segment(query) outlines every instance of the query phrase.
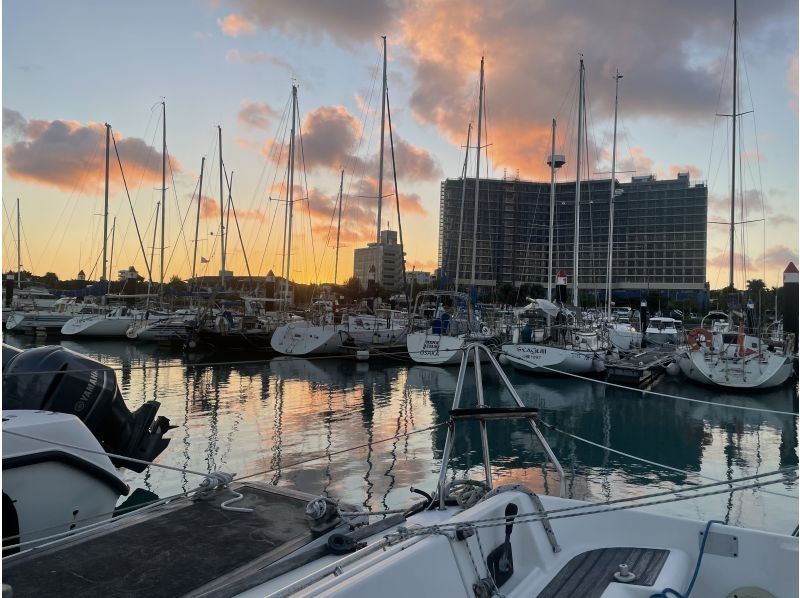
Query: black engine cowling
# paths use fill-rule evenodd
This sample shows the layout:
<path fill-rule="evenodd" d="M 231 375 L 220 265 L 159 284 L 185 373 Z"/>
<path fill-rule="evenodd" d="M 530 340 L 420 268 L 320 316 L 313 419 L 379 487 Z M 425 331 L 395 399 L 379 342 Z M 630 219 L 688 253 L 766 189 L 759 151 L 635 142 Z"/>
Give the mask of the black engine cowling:
<path fill-rule="evenodd" d="M 4 344 L 2 350 L 3 409 L 44 410 L 72 414 L 80 418 L 107 452 L 151 462 L 165 449 L 170 440 L 162 437 L 170 429 L 169 420 L 165 417 L 156 415 L 161 403 L 150 400 L 132 413 L 125 403 L 116 381 L 114 370 L 96 361 L 59 346 L 47 346 L 21 351 Z M 116 467 L 124 467 L 137 472 L 143 471 L 147 465 L 116 457 L 110 457 Z"/>

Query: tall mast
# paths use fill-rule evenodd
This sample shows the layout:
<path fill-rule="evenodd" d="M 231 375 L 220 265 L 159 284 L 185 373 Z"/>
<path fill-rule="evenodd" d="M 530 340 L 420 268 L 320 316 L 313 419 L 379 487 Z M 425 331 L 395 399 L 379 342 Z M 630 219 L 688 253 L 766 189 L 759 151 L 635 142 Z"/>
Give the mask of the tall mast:
<path fill-rule="evenodd" d="M 737 32 L 738 27 L 737 16 L 737 0 L 734 0 L 734 20 L 733 43 L 733 72 L 732 131 L 731 184 L 730 229 L 730 238 L 729 242 L 730 246 L 729 269 L 729 286 L 733 291 L 734 285 L 734 245 L 735 239 L 734 235 L 735 225 L 735 188 L 736 166 L 736 139 L 737 117 Z"/>
<path fill-rule="evenodd" d="M 116 215 L 113 219 L 113 222 L 111 232 L 111 249 L 109 259 L 108 272 L 109 276 L 113 274 L 113 265 L 114 249 L 115 239 L 116 219 Z M 109 284 L 109 291 L 110 289 L 110 282 Z"/>
<path fill-rule="evenodd" d="M 342 217 L 343 188 L 343 179 L 344 169 L 342 169 L 340 177 L 339 197 L 338 198 L 339 203 L 338 210 L 337 234 L 336 241 L 335 268 L 334 275 L 334 284 L 338 284 L 338 267 L 340 243 L 341 215 Z"/>
<path fill-rule="evenodd" d="M 288 300 L 289 280 L 291 273 L 290 267 L 291 253 L 292 225 L 293 211 L 295 156 L 295 142 L 297 113 L 297 85 L 292 85 L 292 119 L 289 160 L 288 205 L 287 203 L 288 217 L 286 224 L 287 230 L 286 265 L 286 273 L 285 277 L 286 291 L 285 296 Z"/>
<path fill-rule="evenodd" d="M 165 223 L 166 201 L 166 113 L 165 100 L 162 103 L 162 192 L 161 211 L 161 241 L 160 264 L 160 280 L 159 295 L 163 297 L 164 279 L 164 270 L 165 264 L 164 260 L 165 254 Z"/>
<path fill-rule="evenodd" d="M 196 262 L 199 239 L 199 223 L 201 210 L 203 177 L 205 157 L 202 157 L 201 162 L 201 166 L 199 182 L 197 211 L 196 215 L 195 238 L 195 243 L 192 267 L 192 280 L 194 285 L 196 274 Z"/>
<path fill-rule="evenodd" d="M 455 277 L 455 283 L 454 290 L 458 292 L 461 260 L 461 251 L 463 228 L 464 207 L 466 192 L 466 183 L 470 144 L 472 123 L 468 123 L 468 129 L 463 170 L 462 175 L 462 188 L 458 238 L 457 249 L 457 255 Z"/>
<path fill-rule="evenodd" d="M 580 58 L 578 114 L 578 125 L 577 129 L 578 133 L 576 164 L 576 180 L 575 203 L 574 234 L 573 271 L 573 302 L 576 307 L 579 307 L 578 281 L 579 257 L 580 229 L 581 159 L 582 147 L 583 125 L 584 91 L 584 65 L 583 58 Z"/>
<path fill-rule="evenodd" d="M 106 241 L 108 233 L 108 209 L 109 187 L 109 161 L 110 139 L 110 126 L 107 122 L 105 125 L 106 129 L 105 174 L 104 201 L 104 234 L 103 253 L 102 276 L 101 280 L 107 280 L 107 258 L 106 253 L 107 245 Z"/>
<path fill-rule="evenodd" d="M 549 237 L 547 279 L 547 300 L 552 302 L 553 241 L 554 214 L 555 212 L 555 175 L 556 163 L 555 152 L 556 130 L 556 121 L 555 117 L 552 121 L 551 146 L 550 162 L 551 172 L 550 207 L 550 214 Z"/>
<path fill-rule="evenodd" d="M 21 228 L 20 223 L 20 205 L 19 198 L 17 198 L 17 284 L 18 288 L 21 288 L 21 269 L 22 265 L 21 260 L 21 241 L 20 232 Z"/>
<path fill-rule="evenodd" d="M 616 163 L 617 124 L 618 102 L 618 95 L 619 81 L 622 77 L 617 70 L 615 78 L 614 129 L 612 147 L 612 165 L 610 190 L 609 213 L 608 249 L 607 264 L 607 315 L 610 320 L 611 314 L 612 278 L 613 242 L 614 220 L 614 211 Z"/>
<path fill-rule="evenodd" d="M 483 55 L 481 59 L 480 76 L 478 116 L 476 166 L 473 229 L 473 244 L 471 272 L 471 280 L 470 285 L 474 288 L 476 281 L 475 276 L 477 249 L 478 208 L 479 206 L 479 190 L 480 168 L 482 120 L 484 83 L 484 58 Z"/>
<path fill-rule="evenodd" d="M 222 137 L 221 126 L 218 126 L 219 163 L 220 222 L 220 236 L 221 264 L 220 279 L 222 288 L 225 288 L 225 227 L 225 212 L 224 197 L 223 174 L 222 143 Z"/>
<path fill-rule="evenodd" d="M 387 65 L 386 36 L 382 36 L 383 42 L 383 67 L 382 90 L 381 136 L 380 143 L 379 169 L 378 192 L 377 229 L 376 243 L 380 243 L 381 221 L 383 190 L 384 160 L 385 117 L 386 109 L 387 79 Z"/>

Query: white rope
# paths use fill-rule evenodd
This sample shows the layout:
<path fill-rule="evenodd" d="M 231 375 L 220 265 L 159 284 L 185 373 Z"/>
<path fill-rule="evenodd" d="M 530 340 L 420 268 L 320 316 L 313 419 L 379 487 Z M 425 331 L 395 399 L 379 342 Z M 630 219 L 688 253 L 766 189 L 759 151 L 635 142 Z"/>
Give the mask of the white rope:
<path fill-rule="evenodd" d="M 101 451 L 48 439 L 41 438 L 13 431 L 3 429 L 3 435 L 8 434 L 40 442 L 93 454 L 102 455 L 130 462 L 153 466 L 182 473 L 189 473 L 203 477 L 207 477 L 210 474 L 184 468 L 176 467 L 121 455 L 105 451 Z"/>
<path fill-rule="evenodd" d="M 636 389 L 623 385 L 595 379 L 572 373 L 562 371 L 548 366 L 530 364 L 536 369 L 541 369 L 586 381 L 635 392 L 639 392 L 647 394 L 679 400 L 714 406 L 758 412 L 799 417 L 800 413 L 787 411 L 767 409 L 758 407 L 750 407 L 739 405 L 735 405 L 684 397 L 667 393 L 662 393 L 650 390 L 642 389 Z M 500 354 L 509 357 L 516 357 L 504 351 L 499 351 Z"/>
<path fill-rule="evenodd" d="M 546 422 L 539 417 L 535 418 L 544 426 L 548 429 L 582 442 L 634 460 L 689 476 L 695 476 L 716 482 L 727 483 L 723 480 L 702 474 L 698 472 L 691 472 L 653 461 L 628 453 L 607 446 L 578 436 L 560 429 L 554 425 Z M 765 493 L 792 499 L 797 500 L 798 496 L 784 494 L 779 492 L 764 490 Z M 745 480 L 750 478 L 741 478 Z"/>
<path fill-rule="evenodd" d="M 688 500 L 736 491 L 740 491 L 783 482 L 782 479 L 767 481 L 761 481 L 750 484 L 700 493 L 690 496 L 677 496 L 672 498 L 606 508 L 596 508 L 597 504 L 592 504 L 540 513 L 527 513 L 515 516 L 514 523 L 534 522 L 545 519 L 549 520 L 599 514 L 630 509 L 635 509 L 663 504 Z M 387 534 L 387 538 L 395 537 L 400 541 L 416 535 L 439 534 L 447 535 L 447 531 L 455 529 L 460 526 L 469 526 L 475 528 L 497 527 L 505 525 L 509 522 L 506 517 L 461 521 L 457 523 L 444 523 L 432 526 L 410 529 L 405 527 L 392 534 Z M 578 512 L 550 515 L 565 510 L 577 510 L 579 509 L 594 509 Z M 639 497 L 632 500 L 638 500 L 643 497 Z"/>

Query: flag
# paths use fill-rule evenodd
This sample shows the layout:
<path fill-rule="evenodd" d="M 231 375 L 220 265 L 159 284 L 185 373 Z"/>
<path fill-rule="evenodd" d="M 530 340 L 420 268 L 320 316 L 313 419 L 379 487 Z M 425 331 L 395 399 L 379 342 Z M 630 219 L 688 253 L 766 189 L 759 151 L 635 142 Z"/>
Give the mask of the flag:
<path fill-rule="evenodd" d="M 201 256 L 201 264 L 204 264 L 209 263 L 209 260 Z"/>

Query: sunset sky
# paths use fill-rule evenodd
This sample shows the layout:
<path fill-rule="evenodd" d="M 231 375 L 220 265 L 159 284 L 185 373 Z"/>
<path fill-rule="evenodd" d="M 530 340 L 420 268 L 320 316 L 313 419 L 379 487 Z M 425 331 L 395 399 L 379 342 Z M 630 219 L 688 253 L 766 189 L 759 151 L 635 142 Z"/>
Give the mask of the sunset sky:
<path fill-rule="evenodd" d="M 3 269 L 15 269 L 16 197 L 21 203 L 24 269 L 72 279 L 81 268 L 97 279 L 102 239 L 105 122 L 112 125 L 144 245 L 151 251 L 155 209 L 161 197 L 161 100 L 165 97 L 171 173 L 167 173 L 167 276 L 191 274 L 197 187 L 201 158 L 206 156 L 198 254 L 210 261 L 197 268 L 202 275 L 219 271 L 219 185 L 217 125 L 222 127 L 225 169 L 234 172 L 233 197 L 252 274 L 280 273 L 286 161 L 285 130 L 292 81 L 298 84 L 304 165 L 296 173 L 295 215 L 291 277 L 302 282 L 332 280 L 336 221 L 333 212 L 341 168 L 345 169 L 339 282 L 352 274 L 352 248 L 374 240 L 379 148 L 381 35 L 388 36 L 389 88 L 403 228 L 409 267 L 431 271 L 437 264 L 439 181 L 461 175 L 467 123 L 475 119 L 480 55 L 485 54 L 489 174 L 500 177 L 506 172 L 545 181 L 551 118 L 559 119 L 559 151 L 569 156 L 560 180 L 574 180 L 574 115 L 579 55 L 586 62 L 590 173 L 609 171 L 615 69 L 621 72 L 618 170 L 667 178 L 688 169 L 694 181 L 709 182 L 709 220 L 727 220 L 730 189 L 730 118 L 714 116 L 731 112 L 733 0 L 605 0 L 526 0 L 504 2 L 401 0 L 209 0 L 158 2 L 7 0 L 3 4 Z M 798 9 L 796 0 L 739 3 L 740 109 L 742 137 L 742 220 L 756 220 L 737 241 L 737 283 L 762 276 L 773 286 L 787 262 L 798 257 Z M 133 265 L 144 274 L 145 265 L 112 147 L 110 214 L 117 217 L 113 270 Z M 713 289 L 727 284 L 727 228 L 710 224 L 707 277 Z M 237 274 L 246 274 L 242 249 L 231 217 L 228 265 Z M 386 198 L 382 219 L 397 228 L 395 202 Z M 393 190 L 387 129 L 385 195 Z"/>

